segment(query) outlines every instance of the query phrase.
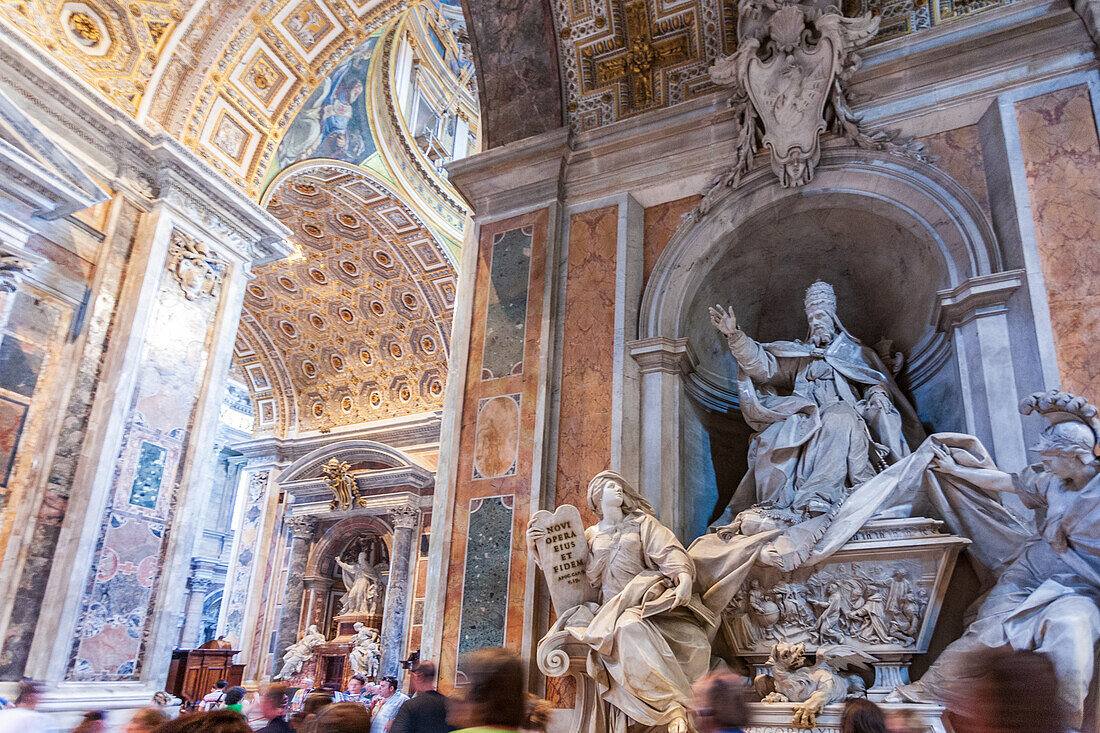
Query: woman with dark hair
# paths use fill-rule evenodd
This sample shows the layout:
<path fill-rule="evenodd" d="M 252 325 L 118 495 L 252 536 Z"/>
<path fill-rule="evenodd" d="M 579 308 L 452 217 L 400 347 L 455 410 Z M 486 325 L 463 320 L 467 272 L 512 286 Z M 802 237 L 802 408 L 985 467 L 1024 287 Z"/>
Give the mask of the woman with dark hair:
<path fill-rule="evenodd" d="M 517 656 L 503 648 L 488 648 L 469 653 L 464 657 L 461 668 L 468 681 L 463 687 L 465 695 L 461 706 L 464 710 L 466 722 L 471 726 L 463 729 L 457 733 L 506 733 L 518 731 L 527 723 L 528 704 L 523 685 L 523 668 Z"/>
<path fill-rule="evenodd" d="M 584 531 L 589 550 L 585 576 L 599 596 L 599 603 L 585 603 L 564 611 L 549 634 L 565 631 L 575 641 L 588 647 L 587 669 L 593 677 L 607 679 L 598 686 L 608 714 L 608 732 L 624 733 L 631 722 L 647 727 L 667 726 L 669 733 L 686 733 L 690 730 L 687 719 L 692 684 L 708 671 L 711 651 L 707 629 L 717 621 L 694 592 L 695 564 L 675 534 L 656 519 L 652 506 L 618 473 L 606 470 L 591 479 L 587 492 L 588 505 L 600 521 Z M 533 524 L 528 528 L 528 543 L 531 548 L 545 536 L 545 530 Z"/>
<path fill-rule="evenodd" d="M 243 715 L 243 706 L 242 702 L 246 692 L 245 688 L 237 686 L 228 688 L 226 692 L 225 701 L 225 709 Z"/>
<path fill-rule="evenodd" d="M 188 714 L 167 723 L 157 729 L 155 733 L 253 733 L 240 713 L 223 709 L 214 711 Z"/>
<path fill-rule="evenodd" d="M 105 713 L 102 711 L 95 710 L 85 713 L 81 722 L 73 729 L 72 733 L 103 733 L 106 729 Z"/>
<path fill-rule="evenodd" d="M 857 698 L 846 701 L 841 722 L 841 733 L 887 733 L 887 728 L 884 713 L 878 705 L 865 698 Z"/>
<path fill-rule="evenodd" d="M 327 706 L 316 715 L 312 722 L 311 733 L 365 733 L 369 730 L 371 723 L 371 715 L 362 705 L 352 702 L 342 702 Z"/>

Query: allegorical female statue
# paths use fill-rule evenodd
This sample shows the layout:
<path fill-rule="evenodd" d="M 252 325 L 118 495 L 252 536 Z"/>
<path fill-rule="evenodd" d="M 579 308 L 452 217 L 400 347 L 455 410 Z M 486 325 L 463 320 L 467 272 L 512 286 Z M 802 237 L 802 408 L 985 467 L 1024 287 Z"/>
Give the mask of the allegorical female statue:
<path fill-rule="evenodd" d="M 692 683 L 708 671 L 710 652 L 707 629 L 716 621 L 693 591 L 695 575 L 693 562 L 675 535 L 655 518 L 652 506 L 616 472 L 602 472 L 593 478 L 587 488 L 588 505 L 600 521 L 584 531 L 588 554 L 583 579 L 595 589 L 600 602 L 586 602 L 563 611 L 548 636 L 565 631 L 572 641 L 588 646 L 587 673 L 596 683 L 602 699 L 608 705 L 606 729 L 612 733 L 624 733 L 633 722 L 647 726 L 667 725 L 670 733 L 685 733 L 690 730 L 687 715 Z M 536 544 L 545 539 L 546 531 L 533 518 L 528 530 L 528 544 L 537 563 Z"/>
<path fill-rule="evenodd" d="M 1005 647 L 1042 652 L 1052 660 L 1059 680 L 1060 702 L 1075 729 L 1081 729 L 1085 702 L 1095 674 L 1096 644 L 1100 637 L 1100 462 L 1096 457 L 1100 426 L 1096 408 L 1081 398 L 1058 391 L 1035 394 L 1021 402 L 1021 413 L 1041 413 L 1050 423 L 1034 448 L 1042 463 L 1015 475 L 998 470 L 982 448 L 947 436 L 934 436 L 936 456 L 930 466 L 951 497 L 952 511 L 944 516 L 955 531 L 966 531 L 980 545 L 998 537 L 992 568 L 996 581 L 964 635 L 949 645 L 918 682 L 897 689 L 896 698 L 916 702 L 946 701 L 973 691 L 968 655 Z M 1036 528 L 1018 524 L 990 500 L 999 492 L 1015 492 L 1036 514 Z"/>

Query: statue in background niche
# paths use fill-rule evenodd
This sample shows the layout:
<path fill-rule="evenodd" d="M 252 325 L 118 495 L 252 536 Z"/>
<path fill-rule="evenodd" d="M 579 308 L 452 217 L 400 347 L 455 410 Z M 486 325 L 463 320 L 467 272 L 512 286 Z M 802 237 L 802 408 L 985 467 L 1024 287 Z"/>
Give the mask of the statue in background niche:
<path fill-rule="evenodd" d="M 579 515 L 571 505 L 558 510 L 571 510 L 575 522 L 555 522 L 556 515 L 541 511 L 531 518 L 527 535 L 531 557 L 541 566 L 556 602 L 583 584 L 595 592 L 574 597 L 598 597 L 565 609 L 555 602 L 558 619 L 539 645 L 540 665 L 544 666 L 548 648 L 570 643 L 587 646 L 586 672 L 597 684 L 607 720 L 588 720 L 590 733 L 625 733 L 629 725 L 667 726 L 669 733 L 686 733 L 691 730 L 687 717 L 692 684 L 710 669 L 711 644 L 707 634 L 716 627 L 716 618 L 693 591 L 695 572 L 692 560 L 675 535 L 655 518 L 652 506 L 619 474 L 608 471 L 596 475 L 587 486 L 588 507 L 600 518 L 598 523 L 585 529 L 583 544 L 572 527 L 579 524 Z M 549 568 L 549 545 L 559 556 Z M 561 589 L 560 584 L 573 585 L 573 589 Z M 566 545 L 577 550 L 560 551 Z"/>
<path fill-rule="evenodd" d="M 361 674 L 369 678 L 373 678 L 377 676 L 380 663 L 380 633 L 375 629 L 366 627 L 362 622 L 356 622 L 353 626 L 356 633 L 351 642 L 353 647 L 348 656 L 349 665 L 355 674 Z"/>
<path fill-rule="evenodd" d="M 340 615 L 360 614 L 377 615 L 379 611 L 382 582 L 378 569 L 371 564 L 367 557 L 367 553 L 364 551 L 359 553 L 355 564 L 348 563 L 336 557 L 335 563 L 340 567 L 347 592 L 340 598 L 341 606 Z"/>
<path fill-rule="evenodd" d="M 283 666 L 278 674 L 273 679 L 287 680 L 300 672 L 304 663 L 312 657 L 315 647 L 326 642 L 325 637 L 319 632 L 318 625 L 309 625 L 307 631 L 299 641 L 289 646 L 286 651 L 283 658 Z"/>
<path fill-rule="evenodd" d="M 973 690 L 975 681 L 970 675 L 969 655 L 1007 647 L 1041 652 L 1052 660 L 1059 680 L 1060 701 L 1074 729 L 1081 729 L 1085 702 L 1095 675 L 1096 644 L 1100 636 L 1100 462 L 1096 457 L 1100 428 L 1096 406 L 1063 391 L 1034 394 L 1020 404 L 1022 414 L 1039 413 L 1050 422 L 1034 448 L 1042 463 L 1015 475 L 998 470 L 980 444 L 968 436 L 933 436 L 935 455 L 929 468 L 951 489 L 953 502 L 963 523 L 976 538 L 1000 538 L 992 570 L 997 581 L 981 604 L 976 619 L 961 637 L 949 645 L 918 682 L 896 689 L 894 699 L 917 702 L 944 701 Z M 994 498 L 1000 492 L 1014 492 L 1036 513 L 1037 529 L 1025 526 L 1007 517 Z"/>
<path fill-rule="evenodd" d="M 830 284 L 818 280 L 807 289 L 804 303 L 809 329 L 807 340 L 759 344 L 740 330 L 734 312 L 719 305 L 710 309 L 711 323 L 724 335 L 737 367 L 737 383 L 741 414 L 755 433 L 749 447 L 749 466 L 730 505 L 759 504 L 763 511 L 791 523 L 827 513 L 844 498 L 845 491 L 874 477 L 880 470 L 911 453 L 906 435 L 915 439 L 915 446 L 923 436 L 916 415 L 874 350 L 865 347 L 844 328 L 837 315 L 836 296 Z"/>

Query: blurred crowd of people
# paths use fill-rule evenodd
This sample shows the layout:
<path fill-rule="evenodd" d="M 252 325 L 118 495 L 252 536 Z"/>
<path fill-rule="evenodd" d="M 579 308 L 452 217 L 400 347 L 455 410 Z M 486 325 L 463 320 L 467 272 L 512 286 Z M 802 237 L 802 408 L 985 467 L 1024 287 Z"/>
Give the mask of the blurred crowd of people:
<path fill-rule="evenodd" d="M 550 703 L 523 691 L 524 668 L 519 658 L 504 649 L 484 649 L 470 654 L 463 662 L 464 683 L 449 698 L 436 691 L 436 666 L 424 661 L 411 668 L 409 694 L 401 693 L 397 679 L 388 676 L 373 684 L 356 675 L 341 692 L 312 688 L 312 679 L 298 689 L 276 682 L 250 697 L 244 689 L 219 681 L 192 711 L 172 716 L 163 696 L 155 706 L 139 710 L 121 727 L 110 728 L 104 711 L 89 711 L 71 733 L 301 733 L 548 733 L 552 709 Z M 1051 662 L 1041 654 L 1023 650 L 975 655 L 969 677 L 975 681 L 968 696 L 946 702 L 949 723 L 956 733 L 1068 733 L 1056 705 L 1058 685 Z M 716 672 L 697 682 L 692 691 L 691 723 L 697 733 L 739 733 L 762 722 L 752 720 L 751 687 L 745 677 L 729 672 Z M 924 729 L 913 706 L 876 704 L 864 697 L 846 701 L 839 726 L 841 733 L 923 733 Z M 0 733 L 39 733 L 53 729 L 47 714 L 36 710 L 43 690 L 36 682 L 23 682 L 14 702 L 0 701 Z"/>

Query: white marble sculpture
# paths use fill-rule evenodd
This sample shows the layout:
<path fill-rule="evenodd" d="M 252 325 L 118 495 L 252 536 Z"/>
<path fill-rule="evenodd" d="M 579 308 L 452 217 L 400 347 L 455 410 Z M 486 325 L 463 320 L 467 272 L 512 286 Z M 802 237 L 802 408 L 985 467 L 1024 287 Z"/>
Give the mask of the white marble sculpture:
<path fill-rule="evenodd" d="M 356 633 L 352 640 L 353 647 L 349 654 L 349 664 L 354 673 L 364 675 L 369 679 L 377 676 L 380 659 L 380 639 L 379 632 L 375 629 L 367 627 L 362 622 L 356 622 L 353 626 Z"/>
<path fill-rule="evenodd" d="M 315 647 L 326 642 L 325 637 L 319 632 L 317 624 L 313 624 L 308 627 L 307 631 L 299 641 L 289 646 L 283 656 L 283 666 L 274 679 L 289 679 L 300 672 L 305 661 L 309 660 L 313 655 Z"/>
<path fill-rule="evenodd" d="M 760 344 L 740 330 L 734 311 L 717 306 L 709 310 L 712 323 L 725 337 L 737 367 L 740 411 L 754 432 L 749 453 L 749 467 L 734 496 L 734 503 L 756 503 L 782 512 L 790 510 L 792 520 L 824 514 L 843 499 L 846 490 L 865 482 L 886 466 L 910 453 L 905 434 L 922 438 L 915 414 L 874 350 L 865 347 L 844 328 L 836 314 L 836 295 L 828 283 L 817 281 L 807 289 L 804 303 L 809 329 L 808 339 Z"/>
<path fill-rule="evenodd" d="M 771 149 L 771 166 L 783 187 L 803 186 L 812 179 L 820 157 L 820 134 L 830 130 L 857 146 L 902 153 L 927 161 L 922 144 L 898 137 L 896 132 L 865 133 L 860 126 L 861 119 L 851 111 L 847 97 L 848 80 L 860 63 L 859 51 L 878 33 L 881 17 L 868 13 L 856 18 L 843 17 L 836 4 L 801 0 L 741 0 L 738 4 L 736 53 L 716 60 L 709 72 L 714 83 L 734 90 L 730 102 L 736 111 L 737 129 L 733 165 L 714 180 L 697 212 L 703 215 L 709 209 L 708 202 L 724 188 L 738 186 L 744 174 L 753 167 L 754 152 L 765 146 Z"/>
<path fill-rule="evenodd" d="M 1034 449 L 1042 462 L 1016 475 L 998 470 L 978 442 L 959 436 L 935 436 L 935 455 L 928 468 L 944 486 L 956 510 L 954 522 L 974 535 L 978 547 L 987 546 L 987 564 L 997 579 L 965 634 L 946 648 L 920 681 L 897 689 L 896 698 L 912 701 L 943 701 L 971 690 L 967 658 L 972 652 L 1008 647 L 1045 653 L 1053 662 L 1060 682 L 1061 706 L 1071 715 L 1071 727 L 1080 729 L 1086 697 L 1093 683 L 1096 644 L 1100 637 L 1100 612 L 1096 600 L 1100 595 L 1100 465 L 1095 454 L 1100 436 L 1100 420 L 1095 407 L 1081 398 L 1058 391 L 1034 394 L 1020 404 L 1021 413 L 1039 413 L 1050 422 Z M 1037 514 L 1038 528 L 1023 526 L 1000 509 L 994 498 L 998 492 L 1014 492 Z"/>
<path fill-rule="evenodd" d="M 578 579 L 590 585 L 599 602 L 587 601 L 570 608 L 557 608 L 558 619 L 539 646 L 540 664 L 545 670 L 547 653 L 558 653 L 563 644 L 586 646 L 586 673 L 597 682 L 603 704 L 602 721 L 595 716 L 586 721 L 587 732 L 626 733 L 628 725 L 667 726 L 669 733 L 687 733 L 690 729 L 687 716 L 692 683 L 708 671 L 711 653 L 708 631 L 717 621 L 692 590 L 695 578 L 693 562 L 673 533 L 655 518 L 652 507 L 616 472 L 602 472 L 590 481 L 587 492 L 589 508 L 599 517 L 599 523 L 585 529 L 586 551 Z M 534 516 L 528 530 L 528 545 L 534 562 L 540 562 L 536 547 L 547 539 L 547 531 Z M 558 573 L 543 567 L 549 581 Z"/>
<path fill-rule="evenodd" d="M 818 717 L 825 705 L 845 700 L 848 696 L 861 694 L 864 689 L 863 680 L 856 674 L 845 674 L 845 670 L 852 667 L 866 668 L 867 664 L 875 660 L 855 647 L 839 645 L 821 646 L 816 650 L 816 663 L 811 665 L 807 663 L 805 645 L 779 642 L 774 645 L 767 663 L 771 674 L 757 675 L 754 680 L 754 687 L 765 703 L 796 703 L 791 725 L 808 729 L 814 728 Z"/>
<path fill-rule="evenodd" d="M 341 606 L 340 615 L 377 615 L 379 610 L 382 582 L 379 570 L 369 562 L 366 552 L 359 552 L 355 565 L 338 559 L 334 560 L 341 569 L 345 586 L 349 590 L 340 598 Z"/>

